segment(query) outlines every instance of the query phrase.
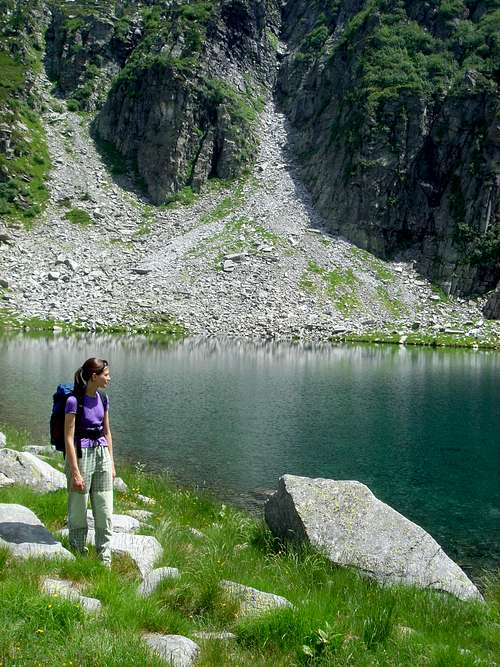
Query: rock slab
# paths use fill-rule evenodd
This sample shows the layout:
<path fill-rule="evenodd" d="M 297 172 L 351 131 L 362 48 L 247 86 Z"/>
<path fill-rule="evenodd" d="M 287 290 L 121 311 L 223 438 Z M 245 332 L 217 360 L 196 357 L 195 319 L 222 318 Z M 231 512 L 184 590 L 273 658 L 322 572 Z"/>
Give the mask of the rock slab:
<path fill-rule="evenodd" d="M 12 479 L 17 484 L 23 484 L 41 492 L 49 492 L 61 489 L 66 488 L 66 478 L 64 474 L 36 456 L 28 452 L 21 452 L 7 448 L 4 448 L 0 450 L 0 472 Z"/>
<path fill-rule="evenodd" d="M 16 504 L 0 503 L 0 546 L 8 549 L 18 558 L 40 557 L 74 559 L 74 556 L 59 543 L 31 510 L 21 505 Z"/>
<path fill-rule="evenodd" d="M 83 596 L 73 582 L 68 580 L 54 579 L 48 577 L 43 579 L 41 587 L 43 592 L 49 595 L 57 595 L 76 602 L 80 604 L 87 613 L 96 613 L 100 611 L 102 607 L 101 602 L 97 599 Z"/>
<path fill-rule="evenodd" d="M 194 664 L 199 652 L 199 648 L 197 644 L 191 640 L 180 635 L 163 635 L 155 633 L 150 633 L 143 635 L 143 639 L 158 656 L 163 659 L 173 667 L 190 667 Z"/>
<path fill-rule="evenodd" d="M 140 522 L 138 519 L 131 516 L 119 514 L 112 514 L 112 522 L 113 532 L 118 533 L 134 533 L 140 529 Z M 95 528 L 93 515 L 91 510 L 87 510 L 87 524 L 89 528 L 93 530 Z"/>
<path fill-rule="evenodd" d="M 158 541 L 155 537 L 147 535 L 136 535 L 127 533 L 113 532 L 111 543 L 111 549 L 113 554 L 125 554 L 131 557 L 136 564 L 142 576 L 145 577 L 153 568 L 154 564 L 163 554 L 163 549 Z M 88 529 L 87 544 L 95 545 L 95 531 L 92 529 Z M 68 530 L 64 529 L 57 533 L 64 536 L 68 536 Z"/>
<path fill-rule="evenodd" d="M 449 592 L 463 600 L 482 598 L 478 590 L 459 567 L 444 552 L 436 541 L 423 529 L 374 496 L 368 487 L 358 481 L 340 481 L 284 475 L 279 481 L 278 489 L 267 501 L 265 507 L 266 522 L 276 537 L 308 542 L 325 552 L 331 561 L 337 564 L 354 567 L 382 583 L 407 584 Z"/>
<path fill-rule="evenodd" d="M 14 484 L 15 482 L 4 474 L 0 472 L 0 488 L 5 486 L 9 486 Z"/>
<path fill-rule="evenodd" d="M 239 613 L 240 616 L 263 613 L 281 607 L 287 607 L 292 608 L 293 606 L 286 598 L 270 593 L 264 592 L 257 589 L 227 580 L 223 580 L 220 585 L 223 590 L 232 598 L 237 600 L 240 604 Z"/>
<path fill-rule="evenodd" d="M 180 578 L 180 573 L 178 569 L 174 567 L 163 567 L 161 568 L 157 568 L 146 574 L 139 588 L 138 592 L 140 596 L 145 597 L 152 594 L 163 580 L 169 578 Z"/>

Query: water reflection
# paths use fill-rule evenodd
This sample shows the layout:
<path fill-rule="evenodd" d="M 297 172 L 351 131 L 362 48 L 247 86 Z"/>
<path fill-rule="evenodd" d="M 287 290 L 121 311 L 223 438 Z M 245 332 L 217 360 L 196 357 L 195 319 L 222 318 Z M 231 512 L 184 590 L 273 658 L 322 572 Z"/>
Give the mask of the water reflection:
<path fill-rule="evenodd" d="M 262 489 L 272 489 L 281 473 L 359 480 L 368 484 L 377 495 L 429 530 L 460 562 L 488 565 L 500 562 L 500 449 L 498 445 L 500 384 L 499 379 L 500 354 L 492 352 L 451 351 L 385 346 L 347 346 L 284 344 L 213 339 L 191 339 L 168 347 L 140 339 L 82 335 L 74 338 L 31 339 L 20 337 L 0 340 L 0 418 L 30 428 L 40 442 L 45 441 L 51 392 L 59 381 L 70 381 L 74 370 L 87 356 L 103 356 L 111 361 L 112 382 L 110 396 L 116 445 L 123 457 L 146 462 L 151 469 L 170 470 L 179 481 L 209 486 L 222 495 L 252 504 L 262 501 Z"/>

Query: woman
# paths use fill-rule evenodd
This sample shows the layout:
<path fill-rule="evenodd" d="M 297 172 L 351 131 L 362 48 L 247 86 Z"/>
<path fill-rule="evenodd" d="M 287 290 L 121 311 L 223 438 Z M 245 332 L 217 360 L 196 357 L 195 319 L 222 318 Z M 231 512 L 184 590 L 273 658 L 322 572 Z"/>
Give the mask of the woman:
<path fill-rule="evenodd" d="M 98 556 L 107 567 L 111 567 L 111 549 L 113 498 L 113 481 L 115 473 L 107 396 L 99 391 L 106 388 L 110 380 L 109 362 L 96 358 L 89 358 L 75 374 L 73 395 L 68 397 L 65 408 L 65 470 L 68 483 L 68 517 L 69 539 L 71 546 L 81 553 L 86 553 L 87 525 L 87 507 L 89 496 L 95 524 L 95 543 Z"/>

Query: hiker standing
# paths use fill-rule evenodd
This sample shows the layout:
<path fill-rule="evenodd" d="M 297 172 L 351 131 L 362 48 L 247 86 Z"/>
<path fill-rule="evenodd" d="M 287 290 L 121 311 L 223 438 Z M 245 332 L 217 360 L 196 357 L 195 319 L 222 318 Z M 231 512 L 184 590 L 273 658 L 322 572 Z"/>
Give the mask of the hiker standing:
<path fill-rule="evenodd" d="M 113 498 L 113 481 L 115 474 L 107 396 L 100 391 L 109 385 L 110 375 L 108 361 L 96 358 L 89 358 L 75 373 L 73 393 L 66 399 L 64 425 L 65 455 L 65 470 L 68 486 L 68 518 L 69 540 L 72 547 L 82 553 L 86 553 L 87 525 L 87 507 L 89 496 L 95 525 L 95 543 L 98 556 L 105 565 L 111 567 L 111 549 Z"/>

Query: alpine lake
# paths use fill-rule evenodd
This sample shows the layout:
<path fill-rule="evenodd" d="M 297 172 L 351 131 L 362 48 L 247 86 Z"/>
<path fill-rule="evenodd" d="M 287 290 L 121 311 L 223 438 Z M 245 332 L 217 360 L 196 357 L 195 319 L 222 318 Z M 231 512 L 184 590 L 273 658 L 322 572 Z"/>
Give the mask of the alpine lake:
<path fill-rule="evenodd" d="M 500 566 L 500 356 L 499 352 L 408 347 L 393 345 L 312 345 L 192 338 L 166 345 L 139 338 L 86 335 L 31 338 L 23 335 L 0 336 L 0 421 L 32 432 L 32 444 L 46 444 L 53 391 L 59 382 L 71 382 L 75 370 L 91 355 L 110 361 L 112 379 L 108 391 L 116 459 L 139 464 L 149 471 L 166 471 L 177 483 L 210 491 L 220 499 L 260 513 L 264 501 L 283 473 L 315 477 L 357 480 L 367 484 L 375 495 L 430 532 L 450 556 L 474 577 Z"/>

